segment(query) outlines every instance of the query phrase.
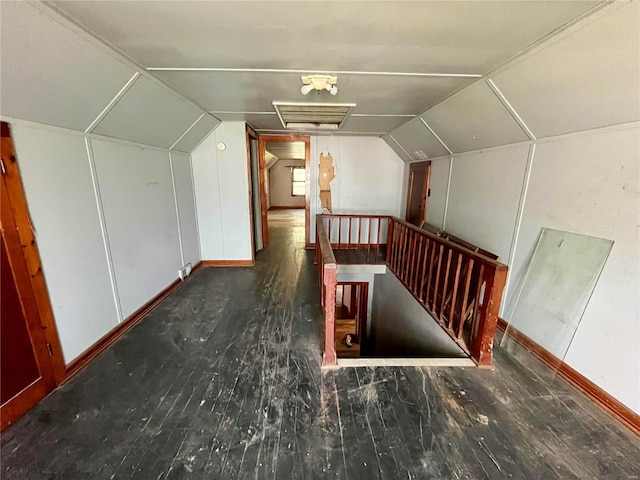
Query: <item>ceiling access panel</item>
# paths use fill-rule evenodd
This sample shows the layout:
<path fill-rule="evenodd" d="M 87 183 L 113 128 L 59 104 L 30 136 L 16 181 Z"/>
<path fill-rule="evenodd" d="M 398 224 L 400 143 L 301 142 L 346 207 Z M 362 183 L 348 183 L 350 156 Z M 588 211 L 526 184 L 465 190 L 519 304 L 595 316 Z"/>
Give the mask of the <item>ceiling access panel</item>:
<path fill-rule="evenodd" d="M 2 2 L 0 6 L 2 25 L 0 33 L 2 76 L 0 101 L 3 116 L 10 117 L 81 131 L 89 127 L 105 108 L 134 75 L 135 70 L 116 59 L 104 49 L 75 32 L 69 27 L 30 4 L 25 2 Z"/>
<path fill-rule="evenodd" d="M 92 133 L 129 141 L 168 149 L 185 133 L 202 114 L 201 110 L 170 92 L 168 89 L 145 77 L 140 77 L 94 129 Z"/>
<path fill-rule="evenodd" d="M 401 148 L 396 141 L 394 141 L 390 134 L 387 134 L 380 136 L 396 154 L 403 162 L 409 162 L 413 159 L 405 152 Z"/>
<path fill-rule="evenodd" d="M 526 134 L 491 89 L 483 82 L 479 82 L 474 85 L 462 91 L 423 114 L 422 117 L 437 134 L 452 152 L 457 153 L 472 151 L 529 140 Z"/>
<path fill-rule="evenodd" d="M 172 150 L 189 153 L 201 143 L 203 139 L 211 133 L 220 124 L 220 120 L 208 114 L 204 114 L 184 135 L 173 147 Z"/>
<path fill-rule="evenodd" d="M 640 120 L 640 3 L 616 4 L 609 7 L 611 11 L 605 13 L 576 31 L 555 41 L 494 77 L 494 82 L 537 138 L 541 138 Z"/>
<path fill-rule="evenodd" d="M 419 118 L 415 118 L 390 133 L 393 137 L 411 157 L 411 160 L 423 160 L 448 155 L 449 152 L 436 137 L 424 124 Z"/>

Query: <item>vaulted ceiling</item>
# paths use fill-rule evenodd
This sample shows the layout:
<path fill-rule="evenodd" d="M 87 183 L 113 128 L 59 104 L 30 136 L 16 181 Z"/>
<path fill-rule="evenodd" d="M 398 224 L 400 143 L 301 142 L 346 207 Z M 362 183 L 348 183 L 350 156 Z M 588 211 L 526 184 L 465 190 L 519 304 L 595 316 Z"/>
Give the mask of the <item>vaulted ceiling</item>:
<path fill-rule="evenodd" d="M 295 101 L 326 103 L 341 102 L 356 103 L 356 108 L 340 132 L 379 135 L 393 131 L 464 87 L 485 76 L 533 45 L 599 6 L 597 1 L 540 1 L 310 2 L 255 2 L 129 1 L 123 2 L 55 1 L 48 4 L 86 30 L 106 42 L 175 90 L 221 120 L 245 120 L 262 132 L 284 131 L 272 105 L 272 101 Z M 300 75 L 322 72 L 337 74 L 339 91 L 335 97 L 323 92 L 303 96 L 300 92 Z M 526 138 L 517 127 L 512 133 L 515 139 Z M 443 149 L 436 140 L 434 152 Z"/>

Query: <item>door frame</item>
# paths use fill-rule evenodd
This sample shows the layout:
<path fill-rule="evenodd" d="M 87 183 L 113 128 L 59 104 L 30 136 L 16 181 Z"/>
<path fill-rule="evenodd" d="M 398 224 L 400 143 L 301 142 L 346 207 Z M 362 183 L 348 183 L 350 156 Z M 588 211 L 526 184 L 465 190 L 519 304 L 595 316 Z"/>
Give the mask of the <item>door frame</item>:
<path fill-rule="evenodd" d="M 27 203 L 8 123 L 0 122 L 0 154 L 2 165 L 1 197 L 2 234 L 6 243 L 7 253 L 18 292 L 27 320 L 27 326 L 41 377 L 0 407 L 1 414 L 0 431 L 4 429 L 27 411 L 65 379 L 66 375 L 65 363 L 48 292 Z"/>
<path fill-rule="evenodd" d="M 246 124 L 246 144 L 247 158 L 248 174 L 249 196 L 250 230 L 251 228 L 251 261 L 255 263 L 255 227 L 253 210 L 254 206 L 253 203 L 253 192 L 252 171 L 250 143 L 251 139 L 259 140 L 259 136 L 249 124 Z M 261 180 L 260 185 L 261 191 L 265 188 Z"/>
<path fill-rule="evenodd" d="M 356 291 L 354 287 L 361 287 L 358 300 L 357 311 L 359 316 L 359 320 L 357 323 L 357 332 L 358 340 L 362 349 L 363 341 L 366 337 L 366 328 L 368 312 L 369 284 L 367 281 L 357 282 L 346 281 L 344 282 L 337 282 L 335 286 L 352 286 L 352 292 Z"/>
<path fill-rule="evenodd" d="M 431 160 L 426 161 L 414 162 L 409 163 L 409 172 L 407 192 L 405 216 L 405 221 L 410 222 L 410 215 L 411 199 L 414 187 L 413 183 L 414 175 L 414 171 L 419 167 L 426 166 L 427 168 L 423 193 L 424 208 L 421 208 L 421 212 L 422 222 L 426 222 L 426 216 L 428 209 L 428 199 L 430 195 Z"/>
<path fill-rule="evenodd" d="M 310 185 L 311 181 L 310 162 L 310 136 L 293 134 L 285 135 L 278 135 L 260 134 L 258 135 L 261 196 L 261 204 L 263 239 L 264 248 L 268 248 L 268 218 L 266 193 L 264 189 L 267 172 L 264 158 L 265 156 L 266 144 L 270 142 L 305 142 L 305 248 L 314 248 L 310 241 Z"/>

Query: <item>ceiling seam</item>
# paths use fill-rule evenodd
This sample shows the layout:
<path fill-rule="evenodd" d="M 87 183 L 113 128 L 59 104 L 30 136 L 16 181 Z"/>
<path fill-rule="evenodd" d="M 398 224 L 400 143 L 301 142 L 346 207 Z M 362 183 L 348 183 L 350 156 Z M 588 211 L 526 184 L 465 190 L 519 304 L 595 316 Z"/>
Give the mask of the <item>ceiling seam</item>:
<path fill-rule="evenodd" d="M 421 116 L 419 118 L 422 123 L 432 134 L 441 144 L 449 153 L 450 155 L 454 155 L 452 151 L 445 143 L 436 133 L 426 122 Z"/>
<path fill-rule="evenodd" d="M 134 74 L 126 83 L 107 105 L 102 111 L 94 120 L 84 131 L 84 133 L 91 133 L 98 125 L 110 112 L 120 100 L 124 96 L 137 80 L 140 76 L 140 72 L 135 72 Z"/>
<path fill-rule="evenodd" d="M 356 71 L 334 70 L 298 69 L 279 69 L 257 68 L 235 68 L 213 67 L 148 67 L 144 69 L 149 72 L 156 71 L 191 72 L 207 72 L 230 73 L 263 73 L 286 74 L 305 74 L 311 72 L 319 74 L 349 75 L 356 76 L 391 76 L 451 78 L 482 78 L 482 74 L 420 72 L 399 72 L 377 71 Z"/>
<path fill-rule="evenodd" d="M 169 150 L 172 150 L 175 146 L 175 145 L 179 143 L 196 124 L 204 117 L 205 113 L 202 113 L 192 124 L 169 148 Z"/>
<path fill-rule="evenodd" d="M 411 161 L 413 158 L 404 148 L 394 137 L 392 134 L 388 134 L 389 136 L 398 146 L 407 156 Z"/>
<path fill-rule="evenodd" d="M 506 97 L 493 81 L 492 79 L 487 79 L 486 83 L 494 94 L 505 108 L 514 120 L 523 131 L 529 138 L 531 140 L 536 140 L 535 136 L 511 104 Z"/>

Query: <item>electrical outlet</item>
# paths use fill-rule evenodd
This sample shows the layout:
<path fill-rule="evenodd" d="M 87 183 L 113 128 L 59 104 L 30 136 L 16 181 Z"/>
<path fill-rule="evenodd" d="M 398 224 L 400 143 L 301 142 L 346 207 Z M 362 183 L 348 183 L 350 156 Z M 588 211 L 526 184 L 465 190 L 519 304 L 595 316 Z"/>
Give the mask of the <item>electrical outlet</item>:
<path fill-rule="evenodd" d="M 178 271 L 179 275 L 179 278 L 184 281 L 187 276 L 191 273 L 192 269 L 192 267 L 190 263 L 188 263 Z"/>

